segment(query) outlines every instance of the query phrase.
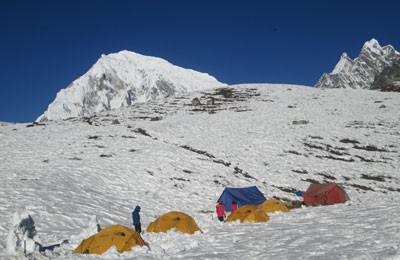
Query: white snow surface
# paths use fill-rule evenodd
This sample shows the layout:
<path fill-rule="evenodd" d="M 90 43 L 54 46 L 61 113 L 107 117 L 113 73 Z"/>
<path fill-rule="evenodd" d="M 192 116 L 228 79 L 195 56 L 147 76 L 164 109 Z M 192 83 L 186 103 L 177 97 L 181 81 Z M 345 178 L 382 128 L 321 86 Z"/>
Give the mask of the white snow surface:
<path fill-rule="evenodd" d="M 36 121 L 64 119 L 71 117 L 86 116 L 93 113 L 115 109 L 125 106 L 129 106 L 137 102 L 145 102 L 149 100 L 185 93 L 213 88 L 225 85 L 219 82 L 213 77 L 205 73 L 201 73 L 190 69 L 185 69 L 174 65 L 165 60 L 155 57 L 141 55 L 127 50 L 120 52 L 102 56 L 88 72 L 73 82 L 66 88 L 57 93 L 55 100 L 49 105 L 47 110 Z"/>
<path fill-rule="evenodd" d="M 62 120 L 27 126 L 23 124 L 0 125 L 0 259 L 26 259 L 23 252 L 13 244 L 13 229 L 16 217 L 31 214 L 42 245 L 51 245 L 69 239 L 69 243 L 44 256 L 39 253 L 30 254 L 31 259 L 182 259 L 400 259 L 400 173 L 400 120 L 399 116 L 400 94 L 350 89 L 318 89 L 302 86 L 261 84 L 229 86 L 239 94 L 232 96 L 211 95 L 222 91 L 212 90 L 158 100 L 97 114 L 90 118 Z M 225 187 L 243 187 L 256 185 L 267 198 L 276 197 L 288 200 L 301 200 L 292 191 L 307 189 L 311 180 L 322 182 L 333 181 L 343 184 L 350 197 L 348 203 L 329 206 L 296 208 L 288 213 L 270 213 L 270 221 L 263 223 L 220 223 L 214 214 L 215 203 Z M 102 255 L 76 255 L 71 253 L 82 240 L 95 233 L 96 217 L 103 228 L 118 223 L 131 227 L 131 213 L 136 205 L 140 205 L 143 230 L 160 215 L 175 210 L 192 215 L 204 233 L 189 235 L 172 230 L 166 233 L 143 233 L 143 237 L 150 247 L 134 247 L 132 252 L 118 253 L 115 248 Z M 211 96 L 215 97 L 215 105 L 191 107 L 191 98 L 199 97 L 203 104 Z"/>

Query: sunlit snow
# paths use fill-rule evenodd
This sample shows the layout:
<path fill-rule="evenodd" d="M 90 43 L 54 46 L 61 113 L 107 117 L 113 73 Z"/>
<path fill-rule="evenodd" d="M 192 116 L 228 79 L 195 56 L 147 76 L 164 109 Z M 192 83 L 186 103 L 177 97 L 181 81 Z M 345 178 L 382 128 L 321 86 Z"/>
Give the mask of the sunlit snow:
<path fill-rule="evenodd" d="M 323 90 L 300 85 L 232 85 L 234 96 L 213 95 L 213 90 L 159 100 L 107 112 L 88 118 L 51 121 L 42 124 L 0 124 L 0 259 L 25 259 L 23 251 L 12 244 L 13 226 L 17 218 L 29 213 L 33 217 L 42 245 L 51 245 L 68 239 L 69 243 L 47 254 L 52 259 L 290 259 L 400 259 L 400 174 L 400 137 L 400 94 L 363 90 L 339 89 Z M 263 223 L 221 223 L 216 219 L 215 204 L 224 187 L 243 187 L 256 185 L 267 198 L 276 197 L 286 200 L 302 200 L 294 194 L 296 190 L 305 190 L 312 181 L 323 182 L 333 181 L 343 184 L 351 199 L 345 204 L 329 206 L 296 208 L 288 213 L 278 212 L 270 215 L 270 221 Z M 120 254 L 114 248 L 102 255 L 75 255 L 71 253 L 82 240 L 95 233 L 96 218 L 102 227 L 119 223 L 132 227 L 131 213 L 136 205 L 140 205 L 143 230 L 160 215 L 173 210 L 185 212 L 193 217 L 203 232 L 189 235 L 173 231 L 158 234 L 145 232 L 141 235 L 150 247 L 134 247 L 132 251 Z M 203 105 L 193 107 L 190 101 L 197 96 Z M 216 104 L 205 105 L 212 96 Z M 30 256 L 46 259 L 38 252 Z"/>
<path fill-rule="evenodd" d="M 163 59 L 155 57 L 141 55 L 130 51 L 121 51 L 121 52 L 104 55 L 89 69 L 89 71 L 74 81 L 66 88 L 59 91 L 54 101 L 49 105 L 47 110 L 36 121 L 57 120 L 80 116 L 86 116 L 96 112 L 101 112 L 128 106 L 138 102 L 144 102 L 159 98 L 224 86 L 225 84 L 219 82 L 213 77 L 207 74 L 176 66 Z"/>

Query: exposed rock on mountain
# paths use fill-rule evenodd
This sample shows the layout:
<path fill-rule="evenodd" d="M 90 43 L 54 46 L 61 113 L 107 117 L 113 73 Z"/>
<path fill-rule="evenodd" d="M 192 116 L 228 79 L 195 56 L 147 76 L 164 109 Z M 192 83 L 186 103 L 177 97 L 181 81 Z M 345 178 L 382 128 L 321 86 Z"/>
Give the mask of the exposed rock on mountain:
<path fill-rule="evenodd" d="M 181 68 L 159 58 L 141 55 L 133 52 L 126 51 L 102 56 L 88 72 L 73 82 L 66 89 L 62 89 L 57 95 L 55 100 L 51 103 L 46 111 L 36 121 L 64 119 L 71 117 L 85 116 L 93 113 L 115 109 L 122 107 L 131 105 L 138 102 L 144 102 L 155 99 L 184 93 L 218 87 L 226 85 L 219 82 L 213 77 L 207 74 L 188 69 Z"/>
<path fill-rule="evenodd" d="M 382 91 L 393 91 L 400 92 L 400 60 L 397 60 L 392 66 L 388 67 L 385 68 L 375 79 L 372 85 L 371 84 L 371 89 L 378 89 Z"/>
<path fill-rule="evenodd" d="M 386 67 L 391 67 L 395 61 L 400 58 L 400 53 L 395 50 L 393 46 L 389 45 L 381 47 L 377 40 L 373 39 L 365 43 L 358 57 L 353 60 L 345 53 L 343 53 L 339 61 L 332 72 L 323 74 L 317 83 L 315 87 L 320 88 L 342 88 L 365 89 L 371 89 L 371 86 L 374 81 L 376 76 L 380 74 Z"/>

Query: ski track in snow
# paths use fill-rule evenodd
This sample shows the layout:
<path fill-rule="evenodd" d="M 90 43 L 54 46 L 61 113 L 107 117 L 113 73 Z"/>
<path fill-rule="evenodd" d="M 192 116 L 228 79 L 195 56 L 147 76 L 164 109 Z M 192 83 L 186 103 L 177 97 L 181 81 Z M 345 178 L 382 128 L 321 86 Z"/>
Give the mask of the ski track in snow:
<path fill-rule="evenodd" d="M 240 85 L 232 87 L 244 92 L 250 88 L 261 94 L 242 101 L 222 103 L 216 113 L 208 113 L 210 109 L 196 112 L 188 105 L 192 97 L 201 97 L 201 92 L 179 100 L 174 98 L 155 101 L 98 115 L 92 125 L 80 120 L 67 120 L 28 127 L 24 124 L 0 124 L 0 259 L 25 259 L 21 251 L 11 255 L 6 252 L 7 238 L 12 226 L 13 215 L 26 210 L 32 215 L 43 245 L 55 244 L 65 239 L 71 240 L 49 256 L 56 259 L 116 258 L 127 259 L 316 259 L 400 259 L 400 204 L 399 153 L 400 141 L 399 94 L 360 90 L 324 90 L 288 85 Z M 288 213 L 271 214 L 269 223 L 219 223 L 214 213 L 215 204 L 224 187 L 241 187 L 255 185 L 269 198 L 273 196 L 286 199 L 300 199 L 281 189 L 288 188 L 305 190 L 309 184 L 308 179 L 319 181 L 332 181 L 332 177 L 339 183 L 343 183 L 351 199 L 345 204 L 332 206 L 295 209 Z M 132 252 L 120 254 L 113 248 L 101 256 L 72 255 L 72 251 L 85 238 L 94 233 L 90 226 L 93 217 L 97 216 L 102 227 L 119 223 L 131 227 L 131 212 L 138 203 L 142 209 L 141 215 L 143 230 L 160 215 L 177 209 L 194 217 L 203 233 L 187 235 L 171 231 L 159 234 L 144 232 L 143 237 L 149 244 L 151 249 L 134 247 Z M 162 116 L 160 121 L 134 118 L 144 115 L 150 117 Z M 345 138 L 359 142 L 357 149 L 354 144 L 341 142 Z M 368 151 L 361 148 L 369 145 L 382 151 Z M 376 176 L 383 177 L 384 182 L 367 178 Z M 297 120 L 307 120 L 306 124 L 294 125 Z M 121 124 L 111 125 L 111 119 L 118 119 Z M 138 132 L 139 128 L 146 131 L 147 136 Z M 235 166 L 243 172 L 235 173 Z"/>

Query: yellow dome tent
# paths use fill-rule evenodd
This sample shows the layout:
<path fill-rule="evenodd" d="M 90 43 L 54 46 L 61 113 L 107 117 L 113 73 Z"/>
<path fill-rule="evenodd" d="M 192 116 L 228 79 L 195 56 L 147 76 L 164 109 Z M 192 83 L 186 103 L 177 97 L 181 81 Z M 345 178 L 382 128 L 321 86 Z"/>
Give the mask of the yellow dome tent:
<path fill-rule="evenodd" d="M 269 218 L 267 214 L 266 214 L 264 210 L 256 206 L 250 205 L 244 205 L 235 210 L 226 220 L 226 222 L 235 221 L 239 219 L 241 223 L 246 222 L 265 222 L 269 220 Z"/>
<path fill-rule="evenodd" d="M 283 202 L 279 200 L 273 199 L 271 199 L 267 200 L 258 206 L 259 207 L 263 209 L 266 213 L 272 213 L 278 211 L 289 212 L 289 210 Z"/>
<path fill-rule="evenodd" d="M 183 233 L 193 234 L 197 231 L 202 232 L 192 217 L 182 212 L 172 211 L 161 216 L 149 225 L 146 231 L 149 232 L 154 232 L 158 233 L 161 232 L 165 232 L 173 228 Z"/>
<path fill-rule="evenodd" d="M 119 224 L 105 228 L 96 234 L 82 241 L 80 245 L 75 249 L 73 253 L 82 254 L 101 254 L 105 252 L 114 245 L 117 248 L 119 252 L 130 251 L 132 247 L 138 245 L 143 246 L 144 242 L 140 234 L 133 230 L 129 228 Z"/>

